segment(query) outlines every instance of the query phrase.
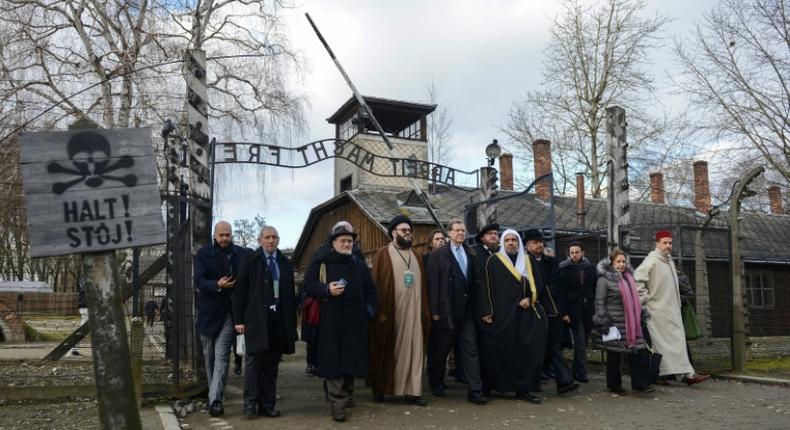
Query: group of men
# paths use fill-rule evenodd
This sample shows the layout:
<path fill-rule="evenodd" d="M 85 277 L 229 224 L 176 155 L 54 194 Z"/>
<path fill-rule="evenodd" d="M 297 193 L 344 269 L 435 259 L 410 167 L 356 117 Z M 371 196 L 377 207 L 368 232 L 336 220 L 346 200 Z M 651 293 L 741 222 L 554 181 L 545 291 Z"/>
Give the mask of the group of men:
<path fill-rule="evenodd" d="M 570 244 L 567 260 L 560 262 L 546 254 L 541 232 L 532 228 L 522 235 L 508 228 L 500 235 L 499 224 L 490 224 L 479 230 L 476 246 L 468 245 L 464 221 L 454 219 L 447 224 L 448 239 L 433 232 L 428 239 L 432 251 L 428 256 L 415 254 L 412 220 L 400 214 L 388 223 L 389 243 L 375 251 L 370 269 L 359 251 L 356 233 L 348 222 L 338 222 L 330 231 L 326 241 L 312 256 L 304 278 L 303 294 L 320 304 L 312 372 L 324 379 L 324 388 L 333 421 L 345 422 L 347 409 L 354 406 L 354 378 L 365 377 L 377 403 L 395 395 L 407 403 L 424 407 L 428 401 L 422 396 L 423 370 L 427 369 L 428 385 L 434 397 L 446 396 L 445 378 L 448 356 L 455 346 L 455 364 L 467 384 L 467 401 L 485 405 L 493 391 L 533 403 L 540 403 L 541 382 L 554 378 L 558 394 L 577 390 L 580 382 L 588 382 L 586 348 L 591 328 L 597 275 L 595 265 L 586 260 L 582 244 Z M 266 226 L 260 233 L 258 249 L 254 251 L 232 245 L 230 224 L 220 221 L 215 228 L 214 243 L 200 250 L 196 256 L 195 281 L 198 292 L 198 331 L 201 336 L 209 385 L 209 412 L 214 416 L 224 413 L 222 402 L 230 348 L 234 333 L 244 338 L 246 357 L 244 381 L 244 414 L 249 417 L 281 415 L 276 406 L 276 382 L 281 355 L 295 352 L 297 306 L 293 265 L 278 249 L 279 237 L 275 228 Z M 644 289 L 643 303 L 665 296 L 678 285 L 662 285 L 647 272 L 640 280 Z M 562 354 L 565 329 L 572 332 L 574 355 L 572 367 L 567 365 Z M 661 348 L 679 348 L 673 336 L 659 335 Z M 688 373 L 686 366 L 666 366 L 666 371 Z M 676 324 L 674 310 L 667 321 Z M 650 329 L 661 331 L 665 323 Z"/>

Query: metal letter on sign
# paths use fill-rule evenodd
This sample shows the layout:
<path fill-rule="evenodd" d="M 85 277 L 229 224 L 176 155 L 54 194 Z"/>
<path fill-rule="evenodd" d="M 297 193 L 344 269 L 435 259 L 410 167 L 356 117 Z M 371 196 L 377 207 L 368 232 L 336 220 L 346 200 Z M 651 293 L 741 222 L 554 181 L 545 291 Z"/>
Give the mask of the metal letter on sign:
<path fill-rule="evenodd" d="M 37 257 L 100 251 L 165 243 L 165 232 L 150 129 L 77 129 L 69 131 L 21 133 L 19 137 L 27 218 L 32 256 Z"/>

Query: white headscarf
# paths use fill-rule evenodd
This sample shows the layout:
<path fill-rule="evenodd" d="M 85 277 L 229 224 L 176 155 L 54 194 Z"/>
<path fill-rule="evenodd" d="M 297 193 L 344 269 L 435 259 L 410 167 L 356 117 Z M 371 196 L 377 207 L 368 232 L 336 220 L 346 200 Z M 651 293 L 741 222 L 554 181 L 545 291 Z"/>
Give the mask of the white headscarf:
<path fill-rule="evenodd" d="M 518 252 L 515 264 L 514 265 L 515 269 L 524 276 L 528 276 L 525 261 L 526 256 L 524 251 L 523 246 L 522 240 L 519 233 L 512 229 L 506 229 L 500 237 L 500 248 L 498 252 L 499 253 L 506 257 L 507 261 L 511 261 L 510 256 L 506 253 L 504 243 L 507 236 L 511 234 L 516 236 L 518 240 Z"/>

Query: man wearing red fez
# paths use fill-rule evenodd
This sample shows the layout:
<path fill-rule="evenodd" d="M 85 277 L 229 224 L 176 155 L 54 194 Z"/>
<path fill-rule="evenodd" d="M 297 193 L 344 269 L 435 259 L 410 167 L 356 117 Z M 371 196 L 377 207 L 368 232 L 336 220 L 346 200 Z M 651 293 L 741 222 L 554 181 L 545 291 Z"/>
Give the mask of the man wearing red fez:
<path fill-rule="evenodd" d="M 672 246 L 672 232 L 662 229 L 655 234 L 656 246 L 637 269 L 634 274 L 639 292 L 641 302 L 649 314 L 647 325 L 653 348 L 663 356 L 660 365 L 660 377 L 659 384 L 666 385 L 668 380 L 680 375 L 683 382 L 690 385 L 705 381 L 710 376 L 696 374 L 688 359 L 687 348 L 681 313 L 681 301 L 677 273 L 671 256 Z"/>

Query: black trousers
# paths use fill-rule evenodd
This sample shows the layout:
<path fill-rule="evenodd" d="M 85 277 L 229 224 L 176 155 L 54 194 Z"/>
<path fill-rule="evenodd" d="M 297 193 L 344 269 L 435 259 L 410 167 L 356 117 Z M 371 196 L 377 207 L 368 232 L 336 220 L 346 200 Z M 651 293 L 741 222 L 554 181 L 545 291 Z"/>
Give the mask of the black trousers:
<path fill-rule="evenodd" d="M 245 405 L 257 405 L 263 408 L 274 409 L 276 401 L 276 388 L 279 364 L 282 356 L 282 349 L 279 347 L 274 347 L 269 350 L 255 353 L 247 353 L 246 357 L 245 372 L 244 397 Z"/>
<path fill-rule="evenodd" d="M 562 352 L 562 346 L 564 323 L 560 317 L 552 316 L 548 318 L 548 324 L 547 343 L 545 359 L 550 369 L 554 372 L 557 385 L 559 387 L 565 386 L 573 382 L 571 372 L 564 360 Z"/>
<path fill-rule="evenodd" d="M 569 304 L 571 323 L 571 330 L 573 341 L 573 357 L 572 372 L 575 377 L 587 377 L 587 354 L 586 349 L 592 326 L 583 301 L 579 303 Z"/>
<path fill-rule="evenodd" d="M 455 323 L 452 329 L 448 320 L 436 321 L 432 323 L 429 341 L 427 358 L 429 385 L 431 389 L 443 384 L 447 358 L 455 340 L 461 355 L 456 355 L 456 366 L 461 368 L 468 381 L 468 391 L 482 391 L 482 385 L 480 371 L 480 360 L 477 339 L 477 331 L 474 321 L 469 318 Z"/>
<path fill-rule="evenodd" d="M 627 357 L 631 379 L 631 387 L 635 390 L 645 389 L 649 386 L 646 350 L 641 350 L 636 353 L 626 353 L 607 351 L 606 376 L 607 384 L 607 388 L 611 390 L 622 389 L 621 363 L 623 359 L 623 354 Z"/>

